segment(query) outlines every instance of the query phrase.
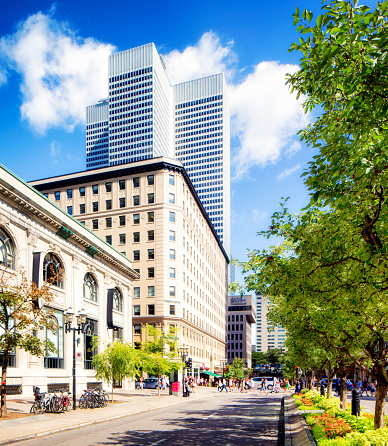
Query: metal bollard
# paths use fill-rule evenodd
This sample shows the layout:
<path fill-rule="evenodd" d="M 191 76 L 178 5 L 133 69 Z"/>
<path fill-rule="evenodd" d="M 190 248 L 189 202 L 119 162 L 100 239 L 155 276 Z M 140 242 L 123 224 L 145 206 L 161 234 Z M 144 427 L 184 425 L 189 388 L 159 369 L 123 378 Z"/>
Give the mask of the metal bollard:
<path fill-rule="evenodd" d="M 353 388 L 352 393 L 351 413 L 351 414 L 356 416 L 360 416 L 360 392 L 358 389 L 354 389 Z"/>
<path fill-rule="evenodd" d="M 322 384 L 321 382 L 320 391 L 321 396 L 325 396 L 325 388 L 323 383 Z"/>

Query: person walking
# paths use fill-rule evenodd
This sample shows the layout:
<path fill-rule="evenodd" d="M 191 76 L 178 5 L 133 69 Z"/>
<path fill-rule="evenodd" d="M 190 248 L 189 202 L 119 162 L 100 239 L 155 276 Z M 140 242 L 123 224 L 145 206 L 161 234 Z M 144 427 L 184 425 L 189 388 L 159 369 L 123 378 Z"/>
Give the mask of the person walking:
<path fill-rule="evenodd" d="M 374 380 L 372 380 L 370 384 L 370 389 L 371 397 L 374 397 L 376 392 L 376 388 Z"/>
<path fill-rule="evenodd" d="M 290 385 L 289 380 L 286 380 L 285 384 L 285 388 L 283 389 L 285 389 L 285 393 L 291 392 L 290 391 Z"/>

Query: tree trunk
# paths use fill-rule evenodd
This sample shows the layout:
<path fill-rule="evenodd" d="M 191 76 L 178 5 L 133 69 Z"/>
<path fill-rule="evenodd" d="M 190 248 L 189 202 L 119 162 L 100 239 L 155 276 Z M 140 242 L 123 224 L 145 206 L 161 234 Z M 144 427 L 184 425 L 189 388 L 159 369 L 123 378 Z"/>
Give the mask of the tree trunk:
<path fill-rule="evenodd" d="M 384 419 L 386 399 L 388 388 L 388 383 L 384 380 L 378 380 L 376 388 L 376 402 L 375 406 L 374 427 L 375 429 L 384 428 Z"/>
<path fill-rule="evenodd" d="M 342 410 L 346 410 L 347 408 L 347 375 L 340 377 L 340 384 L 341 388 L 340 389 L 340 398 L 341 402 L 340 406 Z"/>
<path fill-rule="evenodd" d="M 114 382 L 116 381 L 112 380 L 112 390 L 111 394 L 112 402 L 113 404 L 114 398 Z"/>
<path fill-rule="evenodd" d="M 313 389 L 313 373 L 314 372 L 310 371 L 307 374 L 308 384 L 308 388 L 311 392 Z"/>
<path fill-rule="evenodd" d="M 328 375 L 327 373 L 328 379 L 327 391 L 326 395 L 327 399 L 331 398 L 332 394 L 332 387 L 333 373 L 333 369 L 331 365 L 331 361 L 329 360 L 328 359 L 327 365 Z"/>
<path fill-rule="evenodd" d="M 0 412 L 0 416 L 3 417 L 7 415 L 6 394 L 6 380 L 8 361 L 8 349 L 5 349 L 3 353 L 2 371 L 1 388 L 1 401 Z"/>
<path fill-rule="evenodd" d="M 332 397 L 332 387 L 333 379 L 331 369 L 329 374 L 328 372 L 328 376 L 327 393 L 326 395 L 327 399 L 328 399 Z"/>

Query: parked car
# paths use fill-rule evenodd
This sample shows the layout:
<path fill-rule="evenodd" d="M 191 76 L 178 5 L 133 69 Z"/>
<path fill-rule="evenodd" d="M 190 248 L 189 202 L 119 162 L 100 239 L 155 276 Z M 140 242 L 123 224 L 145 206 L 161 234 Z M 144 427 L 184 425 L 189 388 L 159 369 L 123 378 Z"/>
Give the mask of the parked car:
<path fill-rule="evenodd" d="M 335 390 L 337 386 L 337 385 L 340 381 L 339 379 L 335 378 L 334 377 L 332 384 L 332 389 Z M 353 390 L 353 384 L 348 378 L 347 380 L 347 390 L 349 391 Z M 324 386 L 326 389 L 328 384 L 328 380 L 327 378 L 320 380 L 320 383 L 324 385 Z"/>
<path fill-rule="evenodd" d="M 156 378 L 147 378 L 143 380 L 143 388 L 152 389 L 156 389 L 158 386 L 158 379 Z M 136 390 L 140 388 L 140 382 L 138 381 L 136 381 L 135 386 Z"/>
<path fill-rule="evenodd" d="M 254 377 L 253 379 L 255 388 L 258 389 L 262 380 L 262 379 L 266 379 L 268 384 L 267 386 L 268 390 L 272 390 L 274 383 L 274 377 L 262 376 L 258 377 Z"/>

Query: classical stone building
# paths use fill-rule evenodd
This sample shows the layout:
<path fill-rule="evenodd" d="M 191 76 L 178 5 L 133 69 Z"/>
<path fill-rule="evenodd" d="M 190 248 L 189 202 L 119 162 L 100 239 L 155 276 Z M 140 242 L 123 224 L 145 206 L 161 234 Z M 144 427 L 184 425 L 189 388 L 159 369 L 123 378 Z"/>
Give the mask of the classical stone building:
<path fill-rule="evenodd" d="M 180 347 L 188 347 L 188 353 L 197 372 L 202 368 L 213 370 L 226 355 L 225 323 L 225 310 L 227 281 L 228 257 L 207 214 L 204 209 L 181 162 L 161 157 L 120 165 L 101 168 L 35 181 L 30 183 L 57 205 L 71 214 L 89 229 L 94 231 L 99 237 L 133 260 L 133 267 L 140 275 L 140 279 L 135 280 L 132 312 L 133 328 L 132 336 L 134 343 L 145 341 L 147 323 L 168 331 L 172 325 L 178 332 Z"/>
<path fill-rule="evenodd" d="M 92 336 L 98 335 L 101 342 L 101 348 L 113 339 L 119 337 L 132 341 L 132 308 L 133 280 L 139 277 L 132 267 L 132 263 L 123 255 L 26 183 L 0 165 L 0 271 L 2 275 L 14 276 L 14 283 L 20 282 L 23 272 L 28 280 L 40 285 L 47 280 L 52 271 L 61 271 L 62 279 L 51 282 L 50 289 L 55 297 L 51 305 L 58 328 L 55 333 L 41 331 L 36 334 L 43 340 L 46 335 L 56 346 L 56 353 L 49 353 L 44 357 L 37 357 L 18 349 L 12 354 L 9 362 L 7 384 L 20 391 L 27 397 L 32 397 L 32 386 L 39 386 L 43 392 L 58 385 L 72 389 L 73 333 L 66 334 L 64 328 L 64 313 L 70 306 L 76 314 L 81 308 L 86 311 L 86 333 L 77 335 L 76 360 L 77 390 L 82 391 L 88 383 L 96 382 L 92 361 L 95 351 L 92 347 Z"/>

